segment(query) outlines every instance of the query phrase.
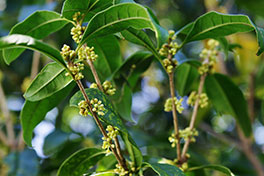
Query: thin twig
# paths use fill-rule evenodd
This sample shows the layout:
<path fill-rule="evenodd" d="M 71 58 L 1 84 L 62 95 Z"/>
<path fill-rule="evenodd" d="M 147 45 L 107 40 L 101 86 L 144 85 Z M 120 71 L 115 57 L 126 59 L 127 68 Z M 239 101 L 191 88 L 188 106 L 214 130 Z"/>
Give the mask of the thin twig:
<path fill-rule="evenodd" d="M 0 140 L 4 145 L 8 146 L 9 144 L 8 145 L 8 140 L 5 134 L 2 130 L 2 127 L 0 130 Z"/>
<path fill-rule="evenodd" d="M 0 83 L 0 102 L 1 110 L 5 118 L 5 120 L 7 131 L 7 137 L 9 145 L 13 151 L 15 148 L 15 135 L 13 126 L 13 122 L 11 118 L 11 117 L 7 104 L 6 99 L 1 82 Z"/>
<path fill-rule="evenodd" d="M 243 151 L 246 156 L 251 163 L 255 169 L 258 175 L 259 176 L 264 176 L 264 171 L 262 165 L 260 161 L 257 157 L 256 155 L 252 150 L 251 142 L 250 139 L 245 137 L 243 133 L 239 127 L 237 127 L 238 136 L 239 136 L 242 146 Z"/>
<path fill-rule="evenodd" d="M 101 90 L 103 93 L 104 91 L 102 85 L 96 70 L 91 60 L 89 59 L 87 59 L 87 62 L 91 70 L 97 85 L 100 91 Z M 86 44 L 85 43 L 84 47 L 88 46 Z M 87 57 L 87 54 L 86 55 Z"/>
<path fill-rule="evenodd" d="M 92 114 L 93 118 L 94 118 L 96 123 L 103 135 L 107 140 L 108 136 L 105 130 L 96 113 L 92 111 L 92 106 L 89 99 L 88 95 L 87 95 L 83 86 L 80 80 L 79 80 L 75 82 L 77 83 L 77 84 L 82 93 L 84 98 L 85 98 L 85 100 L 88 104 L 89 110 Z M 117 152 L 115 148 L 114 148 L 110 145 L 111 150 L 114 154 L 119 164 L 126 170 L 128 170 L 126 164 L 127 163 L 122 162 L 122 161 Z"/>
<path fill-rule="evenodd" d="M 254 71 L 250 74 L 249 81 L 249 91 L 248 104 L 249 116 L 252 124 L 254 121 L 254 115 L 255 117 L 254 108 L 254 103 L 255 89 L 255 85 L 254 87 L 255 81 L 255 73 Z"/>
<path fill-rule="evenodd" d="M 35 51 L 34 50 L 32 62 L 31 71 L 30 79 L 33 80 L 36 76 L 38 74 L 39 68 L 40 57 L 40 53 Z"/>
<path fill-rule="evenodd" d="M 170 93 L 171 94 L 172 102 L 172 109 L 173 117 L 174 131 L 176 140 L 178 141 L 176 147 L 177 156 L 177 160 L 180 161 L 181 159 L 181 151 L 180 142 L 179 131 L 178 122 L 176 106 L 175 104 L 174 97 L 177 97 L 175 96 L 174 83 L 174 74 L 173 72 L 168 74 L 169 76 Z"/>
<path fill-rule="evenodd" d="M 207 74 L 203 74 L 200 79 L 199 87 L 198 89 L 198 93 L 197 93 L 198 95 L 196 100 L 195 103 L 191 119 L 189 127 L 191 131 L 194 127 L 195 121 L 197 116 L 199 105 L 200 96 L 202 92 L 205 79 Z M 190 142 L 190 138 L 188 138 L 184 145 L 182 152 L 181 158 L 185 160 L 186 160 L 186 153 L 187 153 Z"/>
<path fill-rule="evenodd" d="M 104 92 L 104 89 L 103 88 L 99 77 L 93 63 L 90 59 L 87 59 L 87 62 L 92 72 L 93 76 L 100 91 Z M 114 137 L 114 141 L 116 148 L 117 152 L 123 164 L 124 166 L 125 164 L 125 168 L 127 168 L 126 163 L 126 161 L 122 154 L 120 145 L 117 136 L 115 139 Z M 84 48 L 86 45 L 85 43 Z"/>
<path fill-rule="evenodd" d="M 33 80 L 37 75 L 39 71 L 39 67 L 40 57 L 41 56 L 39 52 L 35 51 L 34 50 L 33 56 L 31 70 L 30 79 Z M 17 149 L 21 151 L 22 150 L 24 149 L 25 145 L 25 143 L 23 137 L 23 132 L 22 127 L 21 129 L 17 138 L 18 138 L 17 141 Z"/>

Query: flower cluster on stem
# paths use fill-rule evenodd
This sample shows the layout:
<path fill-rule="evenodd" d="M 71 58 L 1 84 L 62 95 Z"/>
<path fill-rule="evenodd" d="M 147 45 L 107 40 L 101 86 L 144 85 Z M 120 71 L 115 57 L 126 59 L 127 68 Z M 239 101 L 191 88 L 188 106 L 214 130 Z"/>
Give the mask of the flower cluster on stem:
<path fill-rule="evenodd" d="M 218 53 L 217 47 L 219 46 L 219 42 L 213 39 L 211 39 L 207 42 L 208 48 L 203 49 L 200 54 L 200 57 L 202 60 L 203 61 L 201 66 L 199 67 L 198 71 L 200 75 L 204 75 L 205 74 L 213 71 L 213 67 L 216 62 L 216 60 Z"/>
<path fill-rule="evenodd" d="M 180 99 L 176 99 L 178 98 L 174 97 L 174 101 L 176 108 L 179 113 L 183 113 L 181 112 L 185 109 L 182 107 L 182 103 L 183 99 L 182 98 Z M 164 107 L 164 111 L 168 112 L 172 111 L 172 98 L 168 98 L 165 103 Z"/>
<path fill-rule="evenodd" d="M 201 93 L 199 96 L 196 91 L 192 91 L 188 98 L 187 103 L 188 104 L 192 106 L 194 106 L 197 99 L 199 98 L 199 104 L 200 108 L 204 108 L 208 106 L 208 98 L 206 93 Z"/>
<path fill-rule="evenodd" d="M 105 81 L 104 82 L 102 85 L 103 88 L 105 93 L 108 95 L 114 95 L 116 91 L 116 90 L 110 81 L 107 80 Z"/>
<path fill-rule="evenodd" d="M 108 125 L 106 129 L 107 133 L 107 137 L 102 137 L 103 142 L 102 149 L 105 149 L 107 153 L 109 153 L 112 151 L 109 149 L 114 148 L 116 147 L 114 146 L 116 145 L 112 144 L 112 140 L 118 135 L 118 130 L 113 127 L 114 126 Z"/>

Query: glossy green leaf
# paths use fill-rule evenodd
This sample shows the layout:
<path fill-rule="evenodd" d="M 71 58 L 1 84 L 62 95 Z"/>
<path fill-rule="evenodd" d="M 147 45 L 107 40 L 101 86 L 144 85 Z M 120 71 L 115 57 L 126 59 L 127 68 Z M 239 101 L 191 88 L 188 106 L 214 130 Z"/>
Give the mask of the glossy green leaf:
<path fill-rule="evenodd" d="M 8 176 L 37 176 L 39 171 L 40 164 L 39 163 L 38 157 L 35 151 L 30 149 L 25 149 L 25 150 L 18 152 L 19 151 L 14 151 L 8 154 L 3 160 L 5 164 L 9 167 L 8 170 Z"/>
<path fill-rule="evenodd" d="M 72 20 L 73 15 L 77 12 L 82 12 L 80 13 L 85 14 L 84 22 L 86 22 L 90 20 L 95 14 L 113 5 L 113 0 L 77 0 L 79 1 L 73 0 L 66 0 L 63 5 L 62 12 L 61 11 L 62 16 L 70 20 Z"/>
<path fill-rule="evenodd" d="M 105 123 L 109 125 L 110 125 L 114 126 L 120 130 L 120 134 L 124 141 L 129 152 L 131 159 L 134 164 L 135 168 L 140 168 L 143 159 L 140 151 L 135 143 L 129 134 L 124 125 L 118 114 L 114 109 L 110 101 L 109 101 L 107 96 L 99 90 L 90 88 L 89 89 L 85 89 L 85 91 L 89 98 L 92 99 L 97 98 L 97 99 L 102 101 L 102 105 L 103 103 L 106 110 L 105 109 L 105 114 L 104 116 L 98 115 L 99 119 Z M 70 100 L 70 106 L 73 106 L 78 107 L 78 103 L 82 100 L 84 100 L 82 93 L 80 91 L 73 95 L 73 96 Z"/>
<path fill-rule="evenodd" d="M 92 46 L 95 48 L 95 52 L 98 56 L 98 58 L 94 63 L 94 65 L 101 79 L 102 80 L 106 80 L 115 70 L 119 68 L 122 63 L 121 54 L 119 43 L 115 36 L 111 35 L 110 35 L 103 37 L 99 38 L 95 38 L 89 41 L 88 46 Z"/>
<path fill-rule="evenodd" d="M 161 48 L 161 47 L 165 42 L 166 44 L 168 39 L 169 33 L 168 35 L 168 30 L 167 30 L 160 26 L 159 22 L 157 18 L 153 12 L 149 7 L 145 7 L 147 8 L 154 26 L 156 33 L 156 42 L 157 48 Z"/>
<path fill-rule="evenodd" d="M 223 173 L 228 176 L 235 176 L 231 171 L 231 170 L 226 167 L 225 167 L 221 165 L 204 165 L 206 166 L 201 166 L 189 168 L 188 171 L 193 171 L 203 169 L 209 169 L 218 171 Z"/>
<path fill-rule="evenodd" d="M 79 45 L 79 47 L 83 44 L 88 40 L 90 40 L 96 37 L 104 36 L 118 32 L 119 32 L 128 28 L 131 27 L 138 29 L 148 28 L 154 30 L 154 28 L 147 10 L 142 6 L 138 4 L 134 3 L 122 3 L 110 7 L 107 9 L 98 13 L 92 18 L 88 24 L 86 29 L 83 35 L 83 37 Z"/>
<path fill-rule="evenodd" d="M 66 98 L 69 93 L 70 93 L 74 86 L 74 84 L 73 83 L 68 85 L 68 86 L 49 97 L 45 99 L 40 100 L 40 101 L 33 102 L 26 100 L 22 110 L 21 113 L 21 121 L 23 132 L 24 141 L 25 141 L 27 145 L 31 146 L 32 134 L 34 129 L 45 117 L 46 113 L 58 105 L 62 100 Z"/>
<path fill-rule="evenodd" d="M 133 120 L 131 116 L 132 110 L 132 94 L 133 94 L 131 89 L 126 83 L 122 85 L 117 87 L 118 90 L 117 90 L 115 95 L 111 97 L 114 104 L 117 110 L 121 117 L 127 121 L 133 122 Z"/>
<path fill-rule="evenodd" d="M 40 41 L 33 38 L 29 36 L 17 34 L 12 34 L 14 35 L 11 35 L 0 38 L 0 50 L 5 49 L 21 48 L 35 50 L 47 56 L 53 60 L 60 64 L 67 69 L 66 65 L 59 51 Z M 9 64 L 13 61 L 12 58 L 5 58 L 5 62 L 8 64 Z"/>
<path fill-rule="evenodd" d="M 242 15 L 231 15 L 223 14 L 216 12 L 212 11 L 205 14 L 196 19 L 193 23 L 189 24 L 180 30 L 177 34 L 186 34 L 183 44 L 193 41 L 206 39 L 209 38 L 213 38 L 222 37 L 236 33 L 243 32 L 249 32 L 255 30 L 257 35 L 258 42 L 260 47 L 256 55 L 260 55 L 264 50 L 264 31 L 263 29 L 258 27 L 250 20 L 248 16 Z"/>
<path fill-rule="evenodd" d="M 100 150 L 102 149 L 92 148 L 86 148 L 78 151 L 73 154 L 63 162 L 58 171 L 57 176 L 80 176 L 86 173 L 91 168 L 99 161 L 105 156 L 105 151 Z"/>
<path fill-rule="evenodd" d="M 21 34 L 30 36 L 37 39 L 42 39 L 48 36 L 48 35 L 57 31 L 70 22 L 66 18 L 61 18 L 60 14 L 57 13 L 52 11 L 36 11 L 31 15 L 23 21 L 15 25 L 11 30 L 9 34 L 9 35 L 14 34 Z M 5 60 L 14 60 L 25 50 L 21 48 L 17 49 L 11 48 L 13 49 L 8 49 L 4 50 L 3 55 L 5 58 Z"/>
<path fill-rule="evenodd" d="M 127 59 L 126 60 L 122 65 L 112 76 L 112 78 L 116 84 L 117 88 L 117 91 L 115 95 L 111 97 L 118 112 L 124 120 L 133 121 L 131 117 L 132 94 L 132 93 L 138 83 L 138 81 L 142 73 L 145 72 L 152 62 L 153 60 L 153 55 L 149 52 L 145 51 L 142 52 L 137 52 L 135 53 Z M 133 66 L 136 68 L 132 69 L 132 67 Z"/>
<path fill-rule="evenodd" d="M 183 96 L 188 94 L 191 90 L 192 86 L 197 79 L 198 79 L 199 75 L 197 68 L 187 63 L 184 63 L 182 64 L 176 68 L 175 75 L 176 73 L 176 86 L 175 86 L 180 96 Z"/>
<path fill-rule="evenodd" d="M 213 74 L 215 75 L 210 75 L 206 77 L 205 84 L 205 89 L 208 96 L 213 105 L 218 112 L 232 115 L 236 119 L 238 123 L 241 127 L 243 131 L 246 136 L 250 136 L 252 130 L 250 121 L 247 109 L 247 104 L 243 94 L 241 91 L 227 76 L 219 74 Z"/>
<path fill-rule="evenodd" d="M 64 147 L 64 146 L 68 141 L 71 134 L 72 133 L 66 133 L 60 130 L 55 130 L 46 137 L 44 143 L 43 147 L 43 151 L 44 155 L 48 156 L 60 151 L 60 149 Z"/>
<path fill-rule="evenodd" d="M 155 171 L 159 176 L 185 176 L 184 172 L 180 169 L 177 167 L 173 165 L 166 164 L 154 163 L 145 163 L 144 162 L 145 166 L 152 168 L 154 172 Z"/>
<path fill-rule="evenodd" d="M 46 65 L 37 76 L 33 81 L 25 93 L 24 96 L 27 100 L 32 101 L 38 101 L 48 97 L 54 94 L 69 85 L 73 80 L 71 76 L 66 76 L 64 75 L 68 72 L 60 65 L 59 65 L 55 62 Z"/>
<path fill-rule="evenodd" d="M 145 47 L 150 51 L 158 58 L 159 58 L 159 55 L 157 51 L 155 46 L 152 41 L 146 33 L 142 30 L 137 30 L 133 28 L 128 28 L 128 29 L 121 32 L 122 36 L 127 40 L 131 42 Z"/>

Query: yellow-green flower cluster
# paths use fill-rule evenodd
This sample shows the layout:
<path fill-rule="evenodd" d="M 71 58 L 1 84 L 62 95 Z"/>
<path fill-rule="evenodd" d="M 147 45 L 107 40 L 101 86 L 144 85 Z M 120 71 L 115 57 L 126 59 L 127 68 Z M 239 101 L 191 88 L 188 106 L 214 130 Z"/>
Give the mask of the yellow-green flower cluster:
<path fill-rule="evenodd" d="M 175 96 L 174 98 L 174 102 L 176 107 L 176 109 L 179 113 L 183 113 L 181 112 L 185 109 L 182 107 L 182 103 L 183 99 L 182 98 L 178 100 Z M 165 111 L 168 112 L 172 111 L 172 98 L 168 98 L 165 103 L 164 108 Z"/>
<path fill-rule="evenodd" d="M 60 53 L 64 60 L 68 62 L 70 61 L 74 61 L 73 60 L 75 57 L 75 52 L 76 51 L 72 50 L 71 49 L 68 45 L 64 44 L 62 48 Z"/>
<path fill-rule="evenodd" d="M 108 125 L 106 129 L 108 137 L 112 139 L 114 139 L 118 134 L 118 130 L 113 127 L 114 126 Z"/>
<path fill-rule="evenodd" d="M 77 12 L 73 15 L 72 19 L 73 17 L 73 22 L 74 20 L 77 24 L 79 22 L 81 15 L 81 13 L 79 12 Z"/>
<path fill-rule="evenodd" d="M 105 93 L 108 95 L 114 95 L 116 91 L 116 90 L 113 86 L 110 81 L 106 80 L 102 85 L 103 88 Z"/>
<path fill-rule="evenodd" d="M 83 100 L 78 103 L 79 110 L 79 114 L 83 116 L 87 116 L 89 113 L 89 107 L 88 109 L 89 106 L 87 102 Z"/>
<path fill-rule="evenodd" d="M 74 79 L 75 80 L 79 80 L 83 78 L 84 77 L 82 73 L 81 72 L 84 68 L 84 64 L 80 63 L 76 63 L 74 62 L 75 58 L 76 55 L 74 50 L 71 50 L 71 49 L 68 45 L 64 44 L 64 46 L 62 48 L 60 53 L 61 55 L 67 63 L 67 66 L 70 72 L 70 73 L 66 73 L 66 76 L 69 76 L 71 72 Z"/>
<path fill-rule="evenodd" d="M 129 172 L 124 169 L 121 165 L 117 164 L 116 165 L 116 169 L 114 169 L 114 172 L 120 176 L 124 176 L 128 174 Z M 132 173 L 130 173 L 129 176 L 132 176 Z"/>
<path fill-rule="evenodd" d="M 92 111 L 97 113 L 97 114 L 101 116 L 105 115 L 104 111 L 105 111 L 104 105 L 103 105 L 101 100 L 99 100 L 96 98 L 95 98 L 91 100 L 91 104 L 93 108 L 92 107 Z"/>
<path fill-rule="evenodd" d="M 113 126 L 109 125 L 108 125 L 106 129 L 107 133 L 107 137 L 102 137 L 103 142 L 102 149 L 105 149 L 107 153 L 109 153 L 112 151 L 109 149 L 116 147 L 114 146 L 116 145 L 112 144 L 112 140 L 118 135 L 118 130 L 116 130 Z"/>
<path fill-rule="evenodd" d="M 93 83 L 88 87 L 91 88 L 97 89 L 98 87 L 99 86 L 95 83 Z"/>
<path fill-rule="evenodd" d="M 186 162 L 182 164 L 180 168 L 182 171 L 186 171 L 188 168 L 188 163 Z"/>
<path fill-rule="evenodd" d="M 199 105 L 202 109 L 203 108 L 208 106 L 208 98 L 206 94 L 207 93 L 202 93 L 199 98 Z M 198 95 L 196 91 L 192 91 L 190 95 L 189 96 L 188 101 L 187 99 L 187 104 L 188 104 L 192 106 L 194 106 L 195 103 L 198 98 Z"/>
<path fill-rule="evenodd" d="M 163 60 L 163 63 L 164 67 L 168 73 L 172 73 L 174 69 L 178 64 L 177 60 L 171 59 L 171 60 L 167 58 Z"/>
<path fill-rule="evenodd" d="M 198 136 L 198 131 L 195 129 L 194 128 L 192 129 L 189 127 L 186 128 L 182 130 L 179 130 L 179 137 L 184 139 L 185 141 L 189 139 L 190 139 L 191 142 L 195 142 L 196 140 L 195 141 L 195 136 Z"/>
<path fill-rule="evenodd" d="M 208 97 L 206 93 L 202 93 L 200 96 L 199 101 L 199 105 L 202 109 L 203 108 L 208 106 Z"/>
<path fill-rule="evenodd" d="M 90 47 L 87 46 L 85 47 L 80 48 L 79 52 L 78 50 L 78 57 L 80 61 L 86 60 L 88 59 L 92 61 L 94 61 L 99 57 L 97 56 L 99 55 L 95 54 L 94 47 Z"/>
<path fill-rule="evenodd" d="M 80 26 L 82 25 L 78 24 L 76 26 L 71 29 L 71 31 L 72 39 L 77 43 L 79 43 L 81 41 L 83 34 L 85 30 L 85 26 Z"/>
<path fill-rule="evenodd" d="M 176 53 L 179 47 L 177 43 L 172 41 L 176 39 L 175 32 L 172 30 L 170 30 L 169 33 L 168 43 L 163 44 L 160 50 L 159 51 L 159 55 L 167 57 L 163 60 L 163 64 L 165 68 L 168 73 L 171 73 L 173 70 L 177 65 L 178 64 L 177 61 L 172 59 Z"/>
<path fill-rule="evenodd" d="M 80 63 L 68 63 L 67 66 L 74 77 L 74 80 L 79 80 L 85 77 L 83 75 L 81 72 L 84 68 L 84 64 Z M 66 73 L 66 76 L 70 75 L 68 74 L 70 73 Z"/>
<path fill-rule="evenodd" d="M 174 148 L 177 144 L 179 142 L 175 135 L 175 133 L 172 133 L 171 136 L 170 135 L 168 139 L 171 144 L 171 147 Z"/>
<path fill-rule="evenodd" d="M 107 153 L 111 153 L 111 150 L 110 149 L 115 147 L 114 143 L 113 145 L 112 143 L 112 139 L 108 137 L 109 138 L 103 137 L 102 138 L 103 142 L 102 149 L 106 150 Z"/>
<path fill-rule="evenodd" d="M 207 42 L 208 48 L 209 49 L 205 48 L 201 51 L 200 56 L 203 60 L 203 63 L 198 70 L 201 75 L 205 74 L 211 71 L 212 71 L 213 65 L 215 64 L 218 52 L 217 47 L 219 46 L 219 42 L 213 39 L 211 39 Z"/>

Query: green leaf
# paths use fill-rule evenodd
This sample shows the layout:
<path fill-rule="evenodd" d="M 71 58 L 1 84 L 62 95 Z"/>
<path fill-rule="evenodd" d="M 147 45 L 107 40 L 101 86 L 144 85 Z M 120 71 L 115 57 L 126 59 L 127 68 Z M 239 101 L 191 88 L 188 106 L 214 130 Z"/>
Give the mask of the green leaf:
<path fill-rule="evenodd" d="M 99 75 L 101 80 L 106 80 L 114 71 L 120 67 L 122 63 L 121 54 L 119 43 L 115 36 L 111 35 L 110 35 L 103 37 L 99 38 L 95 38 L 89 41 L 88 46 L 92 46 L 95 48 L 95 52 L 98 56 L 99 60 L 98 58 L 94 63 L 94 65 Z"/>
<path fill-rule="evenodd" d="M 60 151 L 61 147 L 62 149 L 68 141 L 71 134 L 72 133 L 66 133 L 60 130 L 55 130 L 46 137 L 44 143 L 43 148 L 43 152 L 46 156 L 51 155 L 55 153 Z"/>
<path fill-rule="evenodd" d="M 194 83 L 198 78 L 199 76 L 199 72 L 198 74 L 197 68 L 187 63 L 184 63 L 182 64 L 176 68 L 175 75 L 176 73 L 176 86 L 175 86 L 180 96 L 183 96 L 188 94 L 191 90 Z"/>
<path fill-rule="evenodd" d="M 33 38 L 29 36 L 17 34 L 12 34 L 14 35 L 10 35 L 0 38 L 0 50 L 5 49 L 21 48 L 34 50 L 38 51 L 43 54 L 47 56 L 53 60 L 60 64 L 65 68 L 67 69 L 67 67 L 59 51 L 40 41 Z M 5 58 L 5 62 L 8 64 L 9 64 L 13 61 L 12 58 Z"/>
<path fill-rule="evenodd" d="M 258 27 L 250 20 L 248 16 L 242 15 L 231 15 L 223 14 L 216 12 L 212 11 L 205 14 L 196 19 L 193 23 L 189 24 L 180 30 L 177 34 L 187 34 L 184 40 L 183 44 L 187 43 L 188 42 L 210 38 L 215 38 L 222 37 L 236 33 L 243 32 L 249 32 L 255 30 L 257 35 L 258 42 L 260 47 L 256 55 L 260 55 L 264 50 L 264 31 L 263 29 Z"/>
<path fill-rule="evenodd" d="M 166 164 L 154 163 L 148 163 L 144 162 L 145 166 L 152 168 L 154 172 L 155 171 L 159 176 L 185 176 L 185 175 L 182 170 L 177 167 L 173 165 Z"/>
<path fill-rule="evenodd" d="M 154 54 L 156 58 L 160 59 L 160 58 L 155 46 L 152 41 L 146 33 L 142 30 L 137 30 L 133 28 L 128 28 L 128 29 L 121 32 L 122 36 L 127 40 L 131 42 L 145 47 Z"/>
<path fill-rule="evenodd" d="M 31 146 L 32 134 L 34 129 L 45 117 L 46 113 L 58 105 L 62 100 L 66 98 L 69 93 L 70 93 L 74 86 L 74 84 L 73 83 L 68 85 L 68 86 L 49 97 L 41 100 L 39 101 L 33 102 L 26 100 L 22 110 L 21 113 L 21 121 L 23 132 L 24 141 L 25 141 L 27 145 Z"/>
<path fill-rule="evenodd" d="M 109 125 L 111 125 L 119 129 L 121 137 L 122 137 L 130 155 L 131 159 L 134 164 L 135 168 L 139 169 L 142 163 L 142 154 L 133 140 L 126 129 L 126 128 L 122 122 L 122 121 L 118 115 L 118 114 L 114 109 L 107 96 L 99 90 L 97 89 L 88 88 L 90 89 L 85 89 L 86 94 L 88 95 L 89 99 L 92 99 L 97 98 L 97 99 L 102 101 L 102 105 L 103 103 L 106 110 L 105 109 L 105 114 L 104 116 L 98 115 L 99 119 L 105 123 Z M 73 96 L 70 100 L 70 106 L 73 106 L 78 107 L 78 103 L 82 100 L 84 100 L 82 93 L 80 91 L 73 95 Z"/>
<path fill-rule="evenodd" d="M 79 1 L 73 0 L 66 0 L 63 5 L 62 12 L 61 11 L 62 16 L 70 20 L 72 20 L 73 15 L 77 12 L 82 12 L 80 13 L 85 14 L 84 22 L 86 22 L 90 20 L 95 14 L 113 5 L 112 0 L 77 0 Z"/>
<path fill-rule="evenodd" d="M 61 18 L 60 14 L 57 13 L 52 11 L 36 11 L 31 15 L 23 21 L 15 25 L 11 30 L 9 34 L 9 35 L 14 34 L 21 34 L 30 36 L 37 39 L 42 39 L 48 36 L 48 35 L 57 31 L 70 22 L 66 18 Z M 3 55 L 6 61 L 7 60 L 14 60 L 25 50 L 20 48 L 16 49 L 12 48 L 13 49 L 8 49 L 4 50 Z"/>
<path fill-rule="evenodd" d="M 127 59 L 126 60 L 112 76 L 112 78 L 116 84 L 117 87 L 117 91 L 115 95 L 110 97 L 113 101 L 115 106 L 122 118 L 129 121 L 133 121 L 131 117 L 132 94 L 132 93 L 138 83 L 138 81 L 143 72 L 145 72 L 152 62 L 153 60 L 153 56 L 150 52 L 144 51 L 142 52 L 137 52 L 131 56 Z M 132 69 L 132 67 L 133 66 L 136 68 Z"/>
<path fill-rule="evenodd" d="M 57 64 L 56 62 L 52 62 L 52 63 L 47 64 L 41 71 L 33 81 L 25 93 L 24 96 L 27 100 L 32 101 L 38 101 L 48 97 L 54 94 L 64 88 L 68 86 L 73 80 L 71 76 L 64 76 L 67 72 L 62 66 Z"/>
<path fill-rule="evenodd" d="M 85 174 L 91 168 L 99 161 L 105 156 L 105 151 L 100 150 L 102 149 L 92 148 L 86 148 L 78 151 L 73 154 L 63 162 L 58 171 L 57 176 L 79 176 Z"/>
<path fill-rule="evenodd" d="M 231 170 L 226 167 L 219 165 L 204 165 L 206 166 L 201 166 L 189 168 L 188 171 L 193 171 L 203 169 L 210 169 L 214 170 L 219 171 L 227 175 L 228 176 L 235 176 L 231 171 Z"/>
<path fill-rule="evenodd" d="M 96 37 L 104 36 L 118 32 L 119 32 L 126 29 L 130 27 L 137 29 L 149 28 L 150 29 L 155 30 L 147 10 L 145 8 L 138 4 L 132 3 L 122 3 L 110 7 L 107 9 L 98 13 L 92 18 L 88 24 L 86 29 L 83 35 L 83 37 L 79 45 L 79 48 L 83 44 L 88 40 L 90 40 Z"/>
<path fill-rule="evenodd" d="M 161 48 L 161 47 L 165 42 L 166 44 L 168 39 L 169 33 L 168 35 L 168 30 L 167 30 L 160 26 L 157 18 L 153 12 L 149 7 L 145 7 L 147 8 L 152 20 L 152 22 L 153 22 L 156 33 L 156 40 L 157 48 Z"/>
<path fill-rule="evenodd" d="M 241 91 L 227 76 L 219 74 L 214 74 L 206 77 L 205 84 L 205 89 L 207 94 L 209 98 L 216 110 L 220 113 L 224 113 L 229 114 L 235 117 L 235 118 L 241 127 L 243 131 L 246 136 L 250 136 L 250 135 L 252 131 L 250 120 L 248 114 L 247 108 L 247 104 L 243 94 Z"/>
<path fill-rule="evenodd" d="M 8 176 L 37 176 L 39 171 L 40 164 L 39 163 L 38 157 L 35 151 L 34 150 L 26 149 L 25 150 L 18 152 L 19 151 L 14 151 L 10 153 L 5 157 L 3 161 L 6 163 L 9 168 L 8 169 Z"/>

